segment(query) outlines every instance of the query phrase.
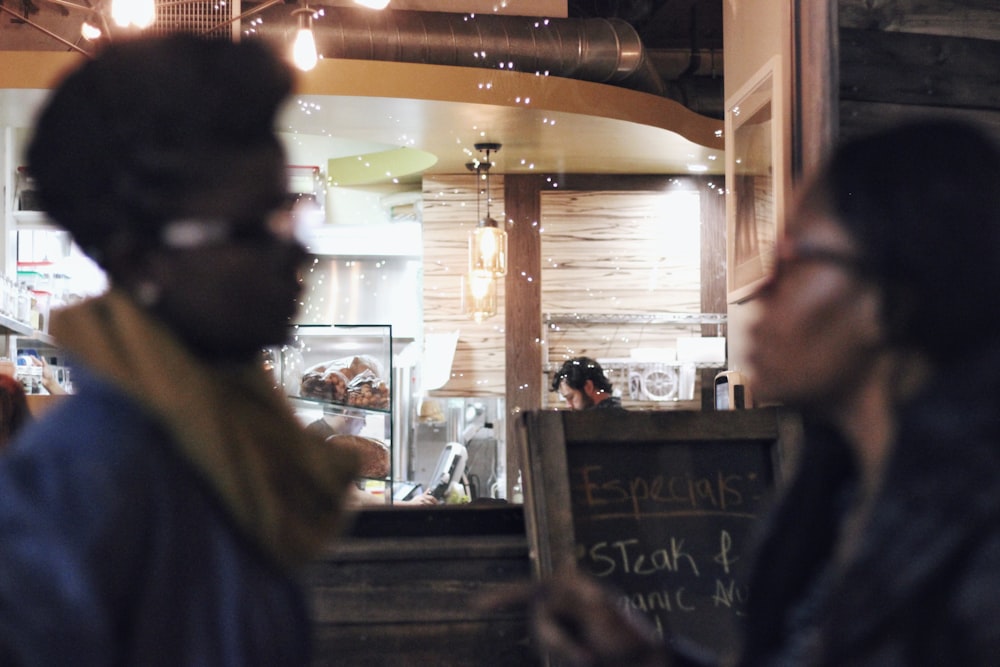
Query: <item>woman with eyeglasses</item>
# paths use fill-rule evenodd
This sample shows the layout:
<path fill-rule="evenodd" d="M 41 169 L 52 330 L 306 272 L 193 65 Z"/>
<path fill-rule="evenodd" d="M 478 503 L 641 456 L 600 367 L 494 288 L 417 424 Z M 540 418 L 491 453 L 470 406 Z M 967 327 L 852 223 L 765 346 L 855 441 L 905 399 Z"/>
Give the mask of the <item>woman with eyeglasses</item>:
<path fill-rule="evenodd" d="M 108 273 L 108 293 L 53 314 L 50 330 L 73 363 L 75 392 L 22 433 L 0 463 L 0 665 L 309 665 L 310 624 L 297 573 L 334 535 L 344 515 L 344 503 L 357 471 L 357 455 L 306 434 L 258 360 L 262 347 L 284 343 L 299 293 L 298 269 L 305 256 L 287 214 L 285 157 L 273 126 L 278 109 L 292 89 L 291 71 L 260 42 L 213 41 L 179 35 L 114 42 L 66 76 L 37 118 L 27 156 L 44 208 Z"/>
<path fill-rule="evenodd" d="M 658 641 L 641 621 L 621 615 L 601 586 L 568 571 L 530 593 L 541 645 L 576 665 L 739 665 L 747 667 L 996 665 L 1000 654 L 1000 291 L 1000 151 L 982 131 L 957 122 L 928 120 L 909 124 L 843 143 L 804 189 L 777 248 L 773 274 L 755 297 L 759 317 L 752 328 L 748 370 L 755 398 L 797 407 L 803 416 L 804 436 L 794 473 L 764 528 L 752 573 L 742 652 L 736 656 L 717 656 Z"/>

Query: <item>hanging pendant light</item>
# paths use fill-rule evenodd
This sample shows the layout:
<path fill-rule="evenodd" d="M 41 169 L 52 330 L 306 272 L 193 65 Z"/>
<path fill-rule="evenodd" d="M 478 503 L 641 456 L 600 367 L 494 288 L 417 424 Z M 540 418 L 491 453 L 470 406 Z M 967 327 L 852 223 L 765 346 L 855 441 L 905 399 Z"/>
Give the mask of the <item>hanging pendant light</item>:
<path fill-rule="evenodd" d="M 300 71 L 310 71 L 315 67 L 318 61 L 318 57 L 314 33 L 312 28 L 313 12 L 305 2 L 302 6 L 291 13 L 298 17 L 298 27 L 292 48 L 292 61 Z"/>
<path fill-rule="evenodd" d="M 154 23 L 156 16 L 156 9 L 154 0 L 111 0 L 111 16 L 116 25 L 123 27 L 134 26 L 138 28 L 147 28 Z"/>
<path fill-rule="evenodd" d="M 463 275 L 463 311 L 476 322 L 480 323 L 497 314 L 497 289 L 496 280 L 492 275 L 476 274 Z"/>
<path fill-rule="evenodd" d="M 486 203 L 486 215 L 480 218 L 477 225 L 469 235 L 469 275 L 491 276 L 497 278 L 506 275 L 507 267 L 507 234 L 503 227 L 495 220 L 491 218 L 489 212 L 491 195 L 490 184 L 490 169 L 493 165 L 490 161 L 490 153 L 500 151 L 501 143 L 477 143 L 474 148 L 486 154 L 484 160 L 471 163 L 467 166 L 477 173 L 477 216 L 479 212 L 479 195 L 481 183 L 485 179 Z"/>

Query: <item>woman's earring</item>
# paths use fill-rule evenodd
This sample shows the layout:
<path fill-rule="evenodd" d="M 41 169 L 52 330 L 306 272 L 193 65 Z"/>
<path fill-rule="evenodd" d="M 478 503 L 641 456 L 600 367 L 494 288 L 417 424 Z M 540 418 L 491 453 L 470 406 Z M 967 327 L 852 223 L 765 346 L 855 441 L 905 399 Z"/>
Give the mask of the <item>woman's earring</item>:
<path fill-rule="evenodd" d="M 142 306 L 147 308 L 154 306 L 159 302 L 161 295 L 161 287 L 156 283 L 151 281 L 145 280 L 139 282 L 132 293 L 136 301 Z"/>

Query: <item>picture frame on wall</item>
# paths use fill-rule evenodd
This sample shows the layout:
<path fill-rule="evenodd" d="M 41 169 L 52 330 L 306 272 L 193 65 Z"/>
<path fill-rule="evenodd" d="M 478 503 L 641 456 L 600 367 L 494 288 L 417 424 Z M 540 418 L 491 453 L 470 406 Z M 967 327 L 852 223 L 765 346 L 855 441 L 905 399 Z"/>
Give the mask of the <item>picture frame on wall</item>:
<path fill-rule="evenodd" d="M 726 102 L 725 124 L 726 142 L 727 222 L 727 300 L 732 304 L 750 299 L 769 274 L 774 260 L 775 245 L 783 228 L 785 172 L 784 106 L 780 88 L 780 57 L 774 56 Z"/>

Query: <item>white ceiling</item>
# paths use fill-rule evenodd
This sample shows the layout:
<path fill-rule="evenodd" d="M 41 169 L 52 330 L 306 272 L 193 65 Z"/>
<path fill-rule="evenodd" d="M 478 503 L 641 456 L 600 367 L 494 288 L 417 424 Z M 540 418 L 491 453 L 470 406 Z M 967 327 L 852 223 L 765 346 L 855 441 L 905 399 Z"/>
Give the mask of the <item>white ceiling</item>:
<path fill-rule="evenodd" d="M 432 153 L 438 159 L 426 173 L 466 173 L 466 163 L 481 156 L 473 144 L 485 141 L 501 143 L 504 147 L 492 159 L 500 173 L 534 173 L 682 174 L 697 169 L 713 174 L 724 173 L 722 122 L 699 115 L 668 99 L 604 84 L 491 70 L 378 62 L 322 61 L 315 71 L 300 76 L 300 91 L 281 116 L 279 128 L 286 137 L 292 163 L 325 166 L 328 159 L 407 147 Z M 0 126 L 29 127 L 35 110 L 43 100 L 53 66 L 44 67 L 33 85 L 31 76 L 13 76 L 17 83 L 5 83 L 4 69 L 14 67 L 4 61 L 11 44 L 0 44 Z M 488 11 L 489 6 L 505 13 L 565 15 L 566 0 L 393 0 L 392 8 L 431 11 Z M 38 32 L 32 48 L 32 58 L 50 56 L 70 62 L 79 57 Z M 330 4 L 349 4 L 349 0 L 333 0 Z"/>

